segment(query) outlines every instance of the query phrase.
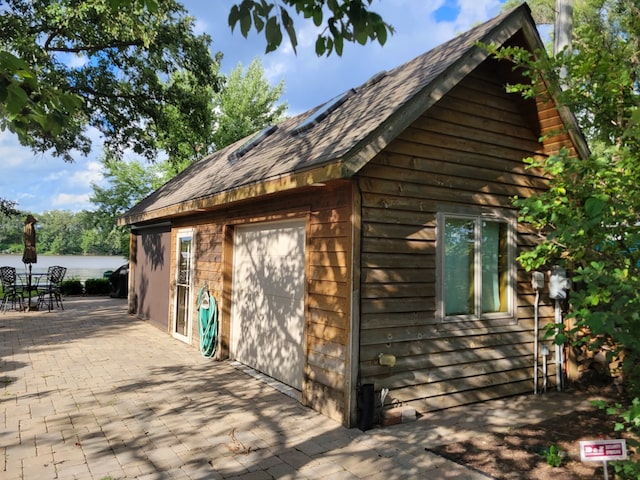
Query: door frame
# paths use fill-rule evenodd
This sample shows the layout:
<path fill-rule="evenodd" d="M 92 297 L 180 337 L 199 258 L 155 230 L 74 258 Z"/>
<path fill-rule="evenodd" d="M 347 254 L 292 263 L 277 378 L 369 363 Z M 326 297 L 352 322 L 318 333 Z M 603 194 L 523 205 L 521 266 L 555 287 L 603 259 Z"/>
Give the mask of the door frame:
<path fill-rule="evenodd" d="M 177 231 L 176 236 L 176 241 L 174 247 L 175 256 L 174 259 L 174 282 L 171 321 L 171 333 L 173 337 L 188 344 L 192 343 L 193 329 L 192 315 L 193 309 L 194 287 L 195 259 L 195 228 L 182 228 Z M 178 306 L 179 298 L 178 292 L 179 276 L 179 262 L 181 241 L 188 238 L 191 240 L 190 257 L 190 262 L 188 272 L 188 282 L 186 283 L 188 290 L 185 313 L 187 335 L 182 335 L 176 331 L 177 327 Z"/>

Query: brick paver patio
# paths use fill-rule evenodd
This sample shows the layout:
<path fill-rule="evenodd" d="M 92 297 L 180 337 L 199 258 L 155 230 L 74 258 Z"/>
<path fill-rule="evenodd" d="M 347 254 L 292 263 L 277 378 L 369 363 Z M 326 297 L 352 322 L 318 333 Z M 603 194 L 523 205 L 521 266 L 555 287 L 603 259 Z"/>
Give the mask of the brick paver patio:
<path fill-rule="evenodd" d="M 229 362 L 218 362 L 201 357 L 196 347 L 179 342 L 166 333 L 126 313 L 126 300 L 97 297 L 65 298 L 65 311 L 0 313 L 0 478 L 5 480 L 60 479 L 104 480 L 127 479 L 336 479 L 482 479 L 487 477 L 425 451 L 429 447 L 513 424 L 514 414 L 522 421 L 536 418 L 549 408 L 549 401 L 538 408 L 526 397 L 454 409 L 412 423 L 364 432 L 344 427 L 308 408 Z"/>

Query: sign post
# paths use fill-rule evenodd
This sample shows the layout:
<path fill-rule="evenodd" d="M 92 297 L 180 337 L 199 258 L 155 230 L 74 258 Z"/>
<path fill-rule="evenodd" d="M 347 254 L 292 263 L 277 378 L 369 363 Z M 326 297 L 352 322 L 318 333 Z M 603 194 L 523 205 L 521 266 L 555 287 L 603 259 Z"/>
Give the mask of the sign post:
<path fill-rule="evenodd" d="M 617 439 L 613 440 L 596 440 L 580 441 L 580 447 L 581 459 L 583 462 L 588 461 L 602 461 L 604 468 L 604 479 L 608 480 L 608 461 L 626 460 L 627 456 L 626 440 L 622 439 Z"/>

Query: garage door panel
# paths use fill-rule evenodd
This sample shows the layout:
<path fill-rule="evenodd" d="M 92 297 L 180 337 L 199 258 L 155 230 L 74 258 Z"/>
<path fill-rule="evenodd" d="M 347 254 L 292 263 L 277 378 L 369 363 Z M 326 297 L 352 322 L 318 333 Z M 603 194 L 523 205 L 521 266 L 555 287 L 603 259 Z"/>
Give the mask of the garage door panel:
<path fill-rule="evenodd" d="M 293 222 L 281 222 L 237 228 L 234 243 L 234 266 L 233 311 L 231 338 L 231 354 L 238 360 L 297 389 L 301 389 L 304 360 L 304 274 L 305 222 L 300 220 Z"/>

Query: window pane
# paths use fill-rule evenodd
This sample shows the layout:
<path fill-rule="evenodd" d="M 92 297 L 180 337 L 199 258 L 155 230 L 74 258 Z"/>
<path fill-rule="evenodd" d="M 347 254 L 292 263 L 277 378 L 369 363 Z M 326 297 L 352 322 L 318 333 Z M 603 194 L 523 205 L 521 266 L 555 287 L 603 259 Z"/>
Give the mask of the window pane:
<path fill-rule="evenodd" d="M 445 218 L 445 230 L 444 289 L 445 315 L 461 315 L 474 314 L 474 221 L 467 219 Z"/>
<path fill-rule="evenodd" d="M 482 221 L 482 230 L 481 258 L 482 266 L 482 313 L 502 312 L 506 312 L 508 307 L 507 303 L 507 269 L 508 265 L 507 238 L 507 224 L 503 222 Z"/>

